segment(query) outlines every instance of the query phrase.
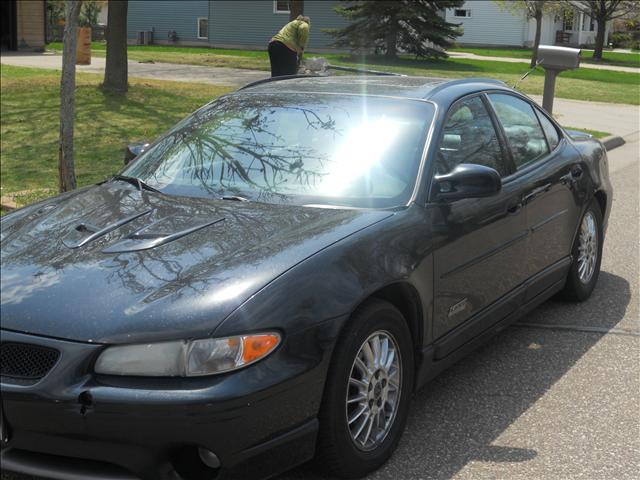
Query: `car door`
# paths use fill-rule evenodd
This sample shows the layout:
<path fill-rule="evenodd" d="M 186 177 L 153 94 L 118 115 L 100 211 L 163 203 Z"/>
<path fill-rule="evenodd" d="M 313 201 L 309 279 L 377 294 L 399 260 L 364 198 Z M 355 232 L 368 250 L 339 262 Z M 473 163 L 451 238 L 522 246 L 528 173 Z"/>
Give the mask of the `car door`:
<path fill-rule="evenodd" d="M 428 206 L 434 242 L 434 337 L 439 338 L 455 329 L 462 329 L 447 336 L 436 353 L 439 358 L 449 353 L 464 341 L 488 326 L 482 323 L 499 320 L 518 306 L 507 303 L 491 318 L 485 318 L 479 324 L 472 318 L 504 296 L 526 278 L 521 265 L 525 252 L 526 224 L 521 207 L 521 200 L 525 186 L 518 180 L 504 185 L 499 193 L 490 197 L 461 199 L 447 202 L 431 201 Z M 459 100 L 450 108 L 436 146 L 434 165 L 436 175 L 448 173 L 461 163 L 481 164 L 495 169 L 503 177 L 508 177 L 513 171 L 500 131 L 483 95 L 475 95 Z"/>
<path fill-rule="evenodd" d="M 513 95 L 501 93 L 489 93 L 488 98 L 504 131 L 516 171 L 506 181 L 524 181 L 529 187 L 524 193 L 522 201 L 526 220 L 530 233 L 527 243 L 526 259 L 527 275 L 531 277 L 558 263 L 569 256 L 578 219 L 580 214 L 578 192 L 575 186 L 582 175 L 582 168 L 575 152 L 569 144 L 561 139 L 561 133 L 549 119 L 539 109 L 523 99 Z M 539 287 L 545 287 L 544 281 Z"/>

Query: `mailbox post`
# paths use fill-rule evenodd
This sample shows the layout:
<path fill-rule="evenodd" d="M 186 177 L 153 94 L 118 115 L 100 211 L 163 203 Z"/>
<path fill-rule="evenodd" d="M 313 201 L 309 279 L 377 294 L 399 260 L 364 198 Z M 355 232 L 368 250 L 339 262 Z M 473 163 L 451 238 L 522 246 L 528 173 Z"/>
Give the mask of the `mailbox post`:
<path fill-rule="evenodd" d="M 544 45 L 540 45 L 538 52 L 538 64 L 542 66 L 545 70 L 545 79 L 543 97 L 543 108 L 550 114 L 552 114 L 556 77 L 560 72 L 578 68 L 580 63 L 580 49 Z"/>

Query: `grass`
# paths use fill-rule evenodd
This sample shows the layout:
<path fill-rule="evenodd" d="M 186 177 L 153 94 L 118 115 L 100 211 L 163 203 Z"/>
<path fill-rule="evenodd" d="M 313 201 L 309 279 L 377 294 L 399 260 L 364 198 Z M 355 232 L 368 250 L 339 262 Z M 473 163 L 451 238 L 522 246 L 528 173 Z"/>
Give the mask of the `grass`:
<path fill-rule="evenodd" d="M 603 60 L 599 61 L 592 59 L 593 50 L 588 50 L 582 49 L 582 63 L 603 64 L 618 66 L 640 67 L 640 53 L 631 53 L 603 51 Z M 459 52 L 472 53 L 481 56 L 502 57 L 530 59 L 532 53 L 531 49 L 523 48 L 464 48 L 460 47 L 449 49 L 454 52 Z"/>
<path fill-rule="evenodd" d="M 95 183 L 116 172 L 122 167 L 125 146 L 132 142 L 155 138 L 186 115 L 215 97 L 227 92 L 230 88 L 200 84 L 130 79 L 130 91 L 124 96 L 109 95 L 100 89 L 101 75 L 78 73 L 77 78 L 75 148 L 76 173 L 79 186 Z M 17 195 L 16 202 L 22 205 L 53 194 L 57 188 L 58 137 L 59 131 L 59 72 L 54 70 L 34 69 L 2 65 L 0 77 L 0 106 L 2 113 L 0 120 L 1 152 L 0 168 L 2 195 L 27 190 L 36 191 Z"/>
<path fill-rule="evenodd" d="M 446 78 L 479 77 L 490 77 L 504 81 L 513 86 L 528 69 L 524 64 L 470 59 L 451 58 L 444 60 L 424 60 L 406 56 L 390 61 L 382 57 L 368 56 L 353 56 L 345 54 L 320 54 L 333 64 L 346 66 L 367 67 L 412 75 L 434 76 Z M 564 72 L 557 82 L 556 95 L 560 98 L 564 98 L 612 103 L 640 104 L 640 77 L 635 73 L 588 69 L 580 69 L 574 71 Z M 264 51 L 239 50 L 162 46 L 130 46 L 128 57 L 132 60 L 215 66 L 262 70 L 269 70 L 268 54 Z M 544 72 L 539 68 L 525 80 L 519 83 L 518 88 L 526 94 L 542 94 L 544 79 Z M 105 43 L 94 43 L 93 52 L 94 56 L 105 56 Z M 50 44 L 49 47 L 57 50 L 61 49 L 61 44 Z M 309 58 L 314 56 L 313 52 L 308 54 Z"/>
<path fill-rule="evenodd" d="M 589 134 L 598 139 L 601 139 L 613 135 L 610 133 L 596 130 L 584 129 L 585 128 L 567 127 L 565 125 L 564 129 L 567 130 L 572 130 L 584 132 Z"/>
<path fill-rule="evenodd" d="M 95 183 L 121 169 L 125 145 L 132 142 L 153 139 L 196 108 L 229 90 L 225 87 L 188 83 L 130 79 L 130 91 L 123 97 L 103 92 L 99 87 L 102 77 L 96 74 L 78 73 L 77 77 L 75 146 L 76 152 L 76 173 L 79 186 Z M 2 113 L 0 120 L 0 165 L 1 191 L 3 196 L 12 196 L 18 205 L 25 205 L 54 194 L 57 190 L 57 175 L 59 108 L 59 71 L 28 68 L 3 65 L 0 74 L 0 106 Z M 568 127 L 574 130 L 583 130 L 601 139 L 610 133 Z"/>

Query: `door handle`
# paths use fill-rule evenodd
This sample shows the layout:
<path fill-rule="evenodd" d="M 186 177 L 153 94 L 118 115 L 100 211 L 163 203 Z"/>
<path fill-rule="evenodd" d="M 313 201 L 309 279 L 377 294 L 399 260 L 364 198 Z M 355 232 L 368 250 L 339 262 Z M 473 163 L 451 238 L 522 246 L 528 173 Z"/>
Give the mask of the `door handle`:
<path fill-rule="evenodd" d="M 548 191 L 551 189 L 552 185 L 553 184 L 550 183 L 543 185 L 534 189 L 527 194 L 523 196 L 523 201 L 522 203 L 526 205 L 529 202 L 539 195 Z"/>

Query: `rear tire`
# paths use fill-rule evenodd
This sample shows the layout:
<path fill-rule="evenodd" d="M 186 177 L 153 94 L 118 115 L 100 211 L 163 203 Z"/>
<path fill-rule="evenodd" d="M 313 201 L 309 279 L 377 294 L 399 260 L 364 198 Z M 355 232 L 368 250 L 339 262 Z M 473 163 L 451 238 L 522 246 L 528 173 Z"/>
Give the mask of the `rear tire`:
<path fill-rule="evenodd" d="M 573 301 L 584 301 L 590 296 L 597 282 L 601 264 L 603 240 L 602 215 L 599 205 L 594 199 L 584 213 L 572 249 L 573 260 L 562 295 L 565 299 Z"/>
<path fill-rule="evenodd" d="M 359 478 L 378 468 L 386 462 L 396 447 L 404 430 L 413 388 L 414 372 L 413 343 L 407 324 L 401 313 L 392 305 L 385 301 L 374 299 L 366 303 L 356 311 L 336 344 L 328 374 L 320 414 L 320 428 L 318 440 L 317 465 L 329 474 L 344 478 Z"/>

